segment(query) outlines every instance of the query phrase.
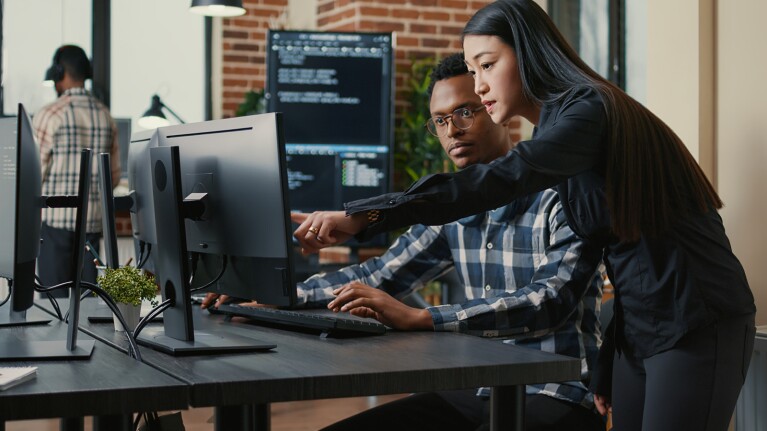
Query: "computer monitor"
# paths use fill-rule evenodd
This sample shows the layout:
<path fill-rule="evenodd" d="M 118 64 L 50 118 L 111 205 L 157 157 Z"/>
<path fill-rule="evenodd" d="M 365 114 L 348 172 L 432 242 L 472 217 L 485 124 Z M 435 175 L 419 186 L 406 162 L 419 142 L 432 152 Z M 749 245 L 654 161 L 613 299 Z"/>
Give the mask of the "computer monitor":
<path fill-rule="evenodd" d="M 267 73 L 266 86 L 267 108 L 269 112 L 281 112 L 284 117 L 291 209 L 295 211 L 338 210 L 348 201 L 379 195 L 391 191 L 393 150 L 393 56 L 394 38 L 392 33 L 354 33 L 269 30 L 267 37 Z M 368 245 L 385 245 L 387 236 L 381 234 Z"/>
<path fill-rule="evenodd" d="M 42 196 L 42 181 L 40 157 L 30 120 L 23 106 L 19 103 L 17 119 L 13 119 L 15 126 L 15 138 L 10 140 L 8 119 L 0 119 L 0 132 L 5 139 L 0 144 L 0 188 L 4 196 L 12 196 L 11 205 L 3 205 L 0 215 L 0 276 L 7 278 L 12 292 L 8 318 L 8 325 L 30 323 L 26 319 L 26 312 L 33 304 L 35 288 L 35 264 L 40 245 L 41 213 L 42 207 L 76 207 L 76 225 L 73 258 L 70 264 L 72 288 L 69 305 L 69 318 L 66 343 L 62 340 L 22 340 L 5 338 L 0 343 L 0 359 L 89 358 L 94 345 L 94 340 L 78 340 L 79 296 L 82 264 L 84 258 L 86 218 L 90 185 L 91 151 L 85 148 L 81 154 L 77 196 Z"/>
<path fill-rule="evenodd" d="M 127 178 L 128 152 L 129 145 L 131 138 L 132 122 L 132 118 L 114 118 L 117 127 L 118 143 L 120 151 L 121 178 Z"/>
<path fill-rule="evenodd" d="M 149 148 L 157 147 L 158 135 L 155 130 L 146 130 L 133 133 L 131 136 L 127 159 L 128 179 L 128 188 L 132 194 L 133 204 L 130 211 L 132 234 L 135 240 L 140 243 L 153 245 L 157 243 L 154 218 L 154 207 L 152 191 L 152 179 L 149 152 Z"/>
<path fill-rule="evenodd" d="M 33 305 L 35 281 L 35 264 L 39 252 L 41 232 L 41 211 L 42 207 L 41 192 L 42 179 L 39 153 L 29 119 L 23 108 L 20 104 L 17 117 L 0 118 L 0 196 L 3 196 L 4 204 L 0 206 L 0 276 L 9 279 L 10 303 L 0 315 L 0 326 L 10 326 L 48 323 L 51 319 L 27 319 L 26 311 Z"/>
<path fill-rule="evenodd" d="M 148 156 L 137 152 L 148 152 L 149 160 L 143 166 L 151 167 L 153 210 L 155 219 L 154 234 L 155 248 L 152 253 L 164 300 L 171 297 L 176 305 L 164 311 L 164 334 L 148 332 L 152 327 L 147 327 L 139 337 L 139 342 L 176 354 L 188 353 L 189 343 L 198 341 L 197 331 L 192 331 L 188 278 L 190 271 L 187 252 L 191 252 L 201 260 L 194 273 L 194 287 L 201 286 L 221 275 L 209 289 L 235 296 L 255 299 L 267 304 L 294 305 L 296 296 L 296 281 L 293 275 L 292 230 L 287 192 L 288 186 L 281 115 L 274 113 L 158 128 L 153 137 L 144 137 L 145 145 L 132 146 L 130 160 L 138 161 Z M 138 177 L 147 174 L 139 169 L 128 169 L 137 178 L 129 178 L 130 184 L 141 185 Z M 210 346 L 201 345 L 199 349 L 229 349 L 225 346 Z M 133 189 L 137 200 L 147 190 Z M 143 198 L 144 205 L 136 213 L 146 210 L 148 199 Z M 151 345 L 152 340 L 167 343 L 161 346 Z M 137 218 L 147 222 L 145 214 L 137 214 Z M 216 342 L 209 336 L 204 342 Z"/>
<path fill-rule="evenodd" d="M 103 263 L 106 267 L 114 269 L 119 268 L 119 260 L 115 214 L 116 209 L 111 170 L 111 155 L 107 153 L 103 153 L 98 155 L 98 186 L 101 199 L 102 219 L 102 229 L 104 244 L 104 248 L 103 255 L 104 259 Z M 130 204 L 126 207 L 129 209 L 132 205 L 132 198 Z"/>
<path fill-rule="evenodd" d="M 102 230 L 104 242 L 104 249 L 103 254 L 104 260 L 103 264 L 110 268 L 119 268 L 119 263 L 116 224 L 116 211 L 123 210 L 128 210 L 133 206 L 132 196 L 120 196 L 116 198 L 113 191 L 114 187 L 111 170 L 111 155 L 107 153 L 98 154 L 97 164 L 98 168 L 98 186 L 101 199 L 102 219 Z M 121 167 L 121 178 L 128 178 L 128 150 L 131 139 L 131 118 L 114 118 L 117 127 L 120 163 Z"/>

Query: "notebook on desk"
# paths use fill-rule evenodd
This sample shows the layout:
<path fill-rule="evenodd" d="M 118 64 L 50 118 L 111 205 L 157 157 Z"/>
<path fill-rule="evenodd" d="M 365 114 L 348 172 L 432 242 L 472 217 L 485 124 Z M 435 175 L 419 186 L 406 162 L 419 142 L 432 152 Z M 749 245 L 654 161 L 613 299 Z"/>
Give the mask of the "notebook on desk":
<path fill-rule="evenodd" d="M 217 309 L 210 307 L 209 312 L 247 318 L 257 324 L 279 327 L 287 329 L 317 332 L 323 337 L 333 337 L 340 338 L 371 335 L 380 335 L 386 333 L 387 327 L 374 319 L 362 318 L 343 312 L 338 313 L 325 309 L 299 310 L 289 310 L 260 307 L 252 307 L 229 303 L 220 305 Z"/>
<path fill-rule="evenodd" d="M 0 391 L 7 389 L 32 379 L 35 378 L 37 367 L 0 367 Z"/>

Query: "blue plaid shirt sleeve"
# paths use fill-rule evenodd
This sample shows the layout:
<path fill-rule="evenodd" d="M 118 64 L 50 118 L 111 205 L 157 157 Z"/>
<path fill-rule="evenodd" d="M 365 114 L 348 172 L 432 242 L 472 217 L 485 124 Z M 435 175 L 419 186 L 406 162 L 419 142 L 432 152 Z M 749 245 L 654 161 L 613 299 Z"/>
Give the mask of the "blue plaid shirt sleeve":
<path fill-rule="evenodd" d="M 488 292 L 481 297 L 475 297 L 463 303 L 427 308 L 432 314 L 435 325 L 435 330 L 465 332 L 486 336 L 541 337 L 559 328 L 577 308 L 589 287 L 594 285 L 599 274 L 595 270 L 601 261 L 601 249 L 590 246 L 576 236 L 567 223 L 561 204 L 557 202 L 554 207 L 539 213 L 547 215 L 548 231 L 548 243 L 544 247 L 544 254 L 538 258 L 531 278 L 527 278 L 527 283 L 519 285 L 512 289 L 507 285 L 503 291 L 489 284 L 483 288 Z M 530 228 L 534 230 L 538 219 Z M 493 272 L 487 268 L 486 273 Z"/>
<path fill-rule="evenodd" d="M 597 313 L 601 298 L 600 249 L 580 240 L 568 226 L 556 192 L 547 190 L 501 208 L 440 226 L 414 226 L 381 257 L 331 273 L 314 276 L 299 285 L 298 297 L 305 306 L 314 307 L 325 305 L 334 298 L 332 290 L 352 281 L 358 281 L 384 290 L 394 297 L 401 298 L 453 268 L 467 299 L 459 304 L 429 307 L 437 331 L 455 331 L 510 338 L 504 341 L 529 348 L 580 358 L 583 381 L 539 384 L 526 387 L 528 395 L 542 394 L 592 409 L 593 398 L 584 385 L 600 342 Z"/>
<path fill-rule="evenodd" d="M 429 226 L 417 225 L 412 227 L 395 242 L 382 256 L 372 258 L 361 264 L 349 266 L 337 271 L 313 276 L 298 285 L 298 306 L 311 307 L 324 306 L 334 298 L 332 291 L 354 280 L 383 290 L 395 298 L 401 299 L 448 271 L 453 265 L 450 248 L 441 226 Z"/>

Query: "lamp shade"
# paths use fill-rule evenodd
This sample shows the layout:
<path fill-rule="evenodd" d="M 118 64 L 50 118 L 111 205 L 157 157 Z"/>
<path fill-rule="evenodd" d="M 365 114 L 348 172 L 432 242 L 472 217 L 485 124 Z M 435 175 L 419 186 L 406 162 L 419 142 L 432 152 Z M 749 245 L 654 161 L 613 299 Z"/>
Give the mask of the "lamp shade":
<path fill-rule="evenodd" d="M 155 129 L 159 127 L 163 127 L 169 125 L 170 123 L 165 116 L 162 110 L 163 106 L 164 106 L 158 95 L 154 95 L 152 98 L 151 104 L 149 108 L 138 121 L 139 126 L 145 129 Z"/>
<path fill-rule="evenodd" d="M 201 15 L 210 16 L 228 17 L 244 15 L 246 12 L 241 0 L 192 0 L 190 12 Z"/>

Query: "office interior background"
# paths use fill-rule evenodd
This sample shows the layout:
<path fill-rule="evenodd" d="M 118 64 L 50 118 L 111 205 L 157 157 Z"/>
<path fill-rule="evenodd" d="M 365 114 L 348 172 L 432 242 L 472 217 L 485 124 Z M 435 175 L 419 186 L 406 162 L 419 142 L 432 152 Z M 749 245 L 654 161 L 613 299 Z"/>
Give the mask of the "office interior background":
<path fill-rule="evenodd" d="M 140 129 L 135 121 L 147 108 L 154 93 L 188 123 L 232 116 L 248 91 L 263 89 L 265 76 L 264 51 L 267 28 L 345 31 L 395 31 L 396 85 L 395 112 L 398 118 L 406 108 L 406 84 L 413 59 L 443 55 L 461 49 L 457 37 L 464 23 L 487 0 L 243 0 L 248 14 L 234 18 L 207 19 L 188 13 L 189 0 L 2 0 L 2 114 L 14 114 L 19 101 L 32 113 L 55 98 L 55 91 L 40 84 L 57 46 L 67 43 L 81 45 L 93 59 L 95 68 L 108 57 L 109 86 L 92 88 L 108 99 L 113 116 L 133 119 L 133 131 Z M 763 26 L 767 13 L 765 0 L 623 0 L 625 40 L 624 85 L 627 91 L 667 122 L 681 137 L 715 185 L 726 205 L 721 213 L 734 250 L 743 263 L 757 302 L 757 325 L 767 325 L 767 231 L 762 220 L 767 212 L 767 82 L 767 52 L 764 48 Z M 612 63 L 602 56 L 608 24 L 595 17 L 604 12 L 610 0 L 553 0 L 578 3 L 583 13 L 579 49 L 595 69 L 608 74 Z M 94 52 L 93 30 L 94 11 L 102 10 L 108 3 L 109 17 L 108 56 Z M 529 136 L 530 125 L 519 122 L 519 136 Z M 537 0 L 545 8 L 551 2 Z"/>
<path fill-rule="evenodd" d="M 721 212 L 736 255 L 742 260 L 757 301 L 757 325 L 767 324 L 767 266 L 764 261 L 767 236 L 762 220 L 767 211 L 767 108 L 767 56 L 762 45 L 761 23 L 767 15 L 767 3 L 760 0 L 717 1 L 713 0 L 626 0 L 625 89 L 666 121 L 682 138 L 716 186 L 726 205 Z M 394 31 L 396 35 L 396 114 L 408 108 L 403 95 L 412 59 L 443 55 L 460 49 L 457 35 L 470 14 L 487 1 L 401 0 L 244 0 L 248 13 L 240 18 L 210 18 L 210 72 L 206 74 L 206 19 L 188 12 L 188 0 L 134 0 L 110 2 L 109 88 L 93 88 L 107 95 L 113 116 L 135 120 L 148 108 L 151 96 L 156 94 L 187 122 L 232 116 L 247 91 L 263 89 L 265 33 L 268 28 L 350 31 Z M 19 101 L 32 113 L 55 98 L 53 89 L 42 86 L 42 78 L 57 46 L 66 43 L 79 44 L 91 55 L 94 4 L 100 0 L 42 0 L 33 7 L 26 0 L 4 0 L 2 63 L 3 114 L 13 114 Z M 609 64 L 600 55 L 607 31 L 605 23 L 591 17 L 592 21 L 582 24 L 581 51 L 595 69 L 605 71 Z M 581 9 L 604 13 L 608 0 L 582 0 Z M 529 135 L 530 125 L 520 124 L 520 137 Z"/>

